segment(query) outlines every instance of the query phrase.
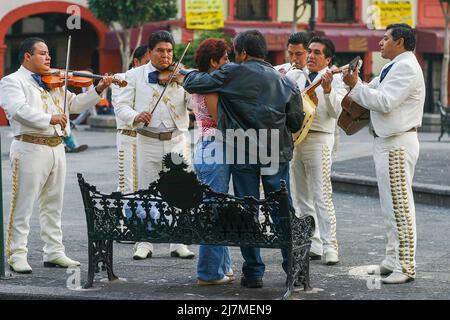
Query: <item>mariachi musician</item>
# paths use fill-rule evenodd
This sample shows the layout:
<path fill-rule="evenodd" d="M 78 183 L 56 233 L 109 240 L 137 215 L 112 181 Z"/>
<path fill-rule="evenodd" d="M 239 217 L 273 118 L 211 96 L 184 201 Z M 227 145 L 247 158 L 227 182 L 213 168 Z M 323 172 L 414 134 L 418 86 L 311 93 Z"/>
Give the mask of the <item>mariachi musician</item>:
<path fill-rule="evenodd" d="M 190 159 L 189 146 L 185 134 L 188 130 L 189 121 L 188 110 L 190 103 L 190 95 L 178 84 L 174 82 L 164 84 L 160 82 L 162 72 L 173 64 L 173 50 L 175 43 L 173 37 L 168 31 L 156 31 L 150 36 L 148 46 L 150 62 L 142 66 L 126 71 L 125 78 L 128 83 L 126 88 L 122 89 L 116 100 L 115 112 L 118 118 L 129 127 L 137 130 L 137 143 L 138 185 L 140 189 L 148 188 L 149 184 L 159 179 L 159 173 L 163 168 L 163 157 L 168 153 L 173 152 L 182 154 L 186 160 Z M 195 255 L 185 244 L 170 244 L 170 256 L 186 259 L 193 259 Z M 138 242 L 135 247 L 133 258 L 139 260 L 152 257 L 153 245 L 147 242 Z"/>
<path fill-rule="evenodd" d="M 292 178 L 291 182 L 294 205 L 303 213 L 314 217 L 316 226 L 312 241 L 310 256 L 313 260 L 322 259 L 325 264 L 330 265 L 338 263 L 338 246 L 336 236 L 336 217 L 332 198 L 331 175 L 331 156 L 334 143 L 334 135 L 336 127 L 336 120 L 341 110 L 341 102 L 346 93 L 346 90 L 340 76 L 332 74 L 329 67 L 332 63 L 332 57 L 334 53 L 334 45 L 329 39 L 322 37 L 313 37 L 308 44 L 307 69 L 308 82 L 306 77 L 300 77 L 297 83 L 300 89 L 308 87 L 309 83 L 321 79 L 322 83 L 315 91 L 317 100 L 317 104 L 314 119 L 308 133 L 302 142 L 296 146 L 291 164 Z"/>
<path fill-rule="evenodd" d="M 415 267 L 416 232 L 415 209 L 412 188 L 412 182 L 419 153 L 419 143 L 416 129 L 421 125 L 425 98 L 425 86 L 422 69 L 413 52 L 416 44 L 415 30 L 405 23 L 388 25 L 380 44 L 381 54 L 383 58 L 391 60 L 382 70 L 379 77 L 375 77 L 369 84 L 363 84 L 358 78 L 356 73 L 344 75 L 344 81 L 351 89 L 349 95 L 352 100 L 370 111 L 370 116 L 374 141 L 374 159 L 382 212 L 384 217 L 387 237 L 386 256 L 379 266 L 368 270 L 369 274 L 388 275 L 381 281 L 386 284 L 400 284 L 414 280 L 416 274 Z"/>
<path fill-rule="evenodd" d="M 77 95 L 67 92 L 67 103 L 64 103 L 65 92 L 63 87 L 51 89 L 42 81 L 42 76 L 50 72 L 50 57 L 48 47 L 41 38 L 26 38 L 19 47 L 19 58 L 22 64 L 18 71 L 2 79 L 0 83 L 1 101 L 11 125 L 14 136 L 10 151 L 10 158 L 12 169 L 12 186 L 11 205 L 7 229 L 6 252 L 11 270 L 20 273 L 31 273 L 32 269 L 27 260 L 27 240 L 30 228 L 29 223 L 35 201 L 38 197 L 41 231 L 41 237 L 44 242 L 43 257 L 45 267 L 67 267 L 80 265 L 80 263 L 67 257 L 62 242 L 61 220 L 66 170 L 65 153 L 61 138 L 69 133 L 68 119 L 69 113 L 79 113 L 101 101 L 100 93 L 112 83 L 112 77 L 103 77 L 96 87 L 85 93 Z"/>

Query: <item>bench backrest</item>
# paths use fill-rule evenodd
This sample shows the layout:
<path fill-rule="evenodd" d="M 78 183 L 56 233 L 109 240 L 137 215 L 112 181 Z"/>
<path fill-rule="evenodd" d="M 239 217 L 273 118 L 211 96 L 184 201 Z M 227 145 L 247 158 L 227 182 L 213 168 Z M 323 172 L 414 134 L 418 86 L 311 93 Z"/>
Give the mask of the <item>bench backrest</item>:
<path fill-rule="evenodd" d="M 146 241 L 155 243 L 218 244 L 232 246 L 244 245 L 271 248 L 289 247 L 293 244 L 292 229 L 293 224 L 303 224 L 304 233 L 296 236 L 294 242 L 304 242 L 311 236 L 314 227 L 309 218 L 297 218 L 294 212 L 289 210 L 288 193 L 284 181 L 280 190 L 272 193 L 265 200 L 258 200 L 252 197 L 239 198 L 232 195 L 214 192 L 206 185 L 199 182 L 194 172 L 189 172 L 186 165 L 170 166 L 170 170 L 160 172 L 160 179 L 152 183 L 147 189 L 128 194 L 117 192 L 106 194 L 97 191 L 96 187 L 88 184 L 79 173 L 78 180 L 84 203 L 90 240 L 121 240 Z"/>

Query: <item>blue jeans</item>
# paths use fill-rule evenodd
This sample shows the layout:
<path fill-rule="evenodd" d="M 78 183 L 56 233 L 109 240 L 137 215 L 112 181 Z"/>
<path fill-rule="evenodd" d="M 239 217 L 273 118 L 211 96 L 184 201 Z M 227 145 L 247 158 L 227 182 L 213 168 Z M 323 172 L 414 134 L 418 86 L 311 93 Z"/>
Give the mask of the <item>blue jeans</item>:
<path fill-rule="evenodd" d="M 194 166 L 198 179 L 202 182 L 210 186 L 212 190 L 216 192 L 227 193 L 229 188 L 230 176 L 230 167 L 225 162 L 224 152 L 224 147 L 222 142 L 208 140 L 198 141 L 195 149 L 194 160 Z M 222 279 L 227 271 L 231 271 L 231 261 L 229 248 L 225 246 L 204 245 L 200 245 L 197 269 L 197 278 L 202 280 L 209 281 Z"/>
<path fill-rule="evenodd" d="M 279 169 L 277 173 L 273 175 L 261 175 L 261 165 L 255 164 L 239 164 L 231 165 L 231 171 L 233 178 L 234 195 L 241 197 L 248 196 L 252 196 L 259 200 L 260 196 L 260 180 L 262 180 L 265 198 L 270 192 L 280 190 L 280 181 L 284 179 L 289 190 L 289 162 L 279 163 Z M 241 252 L 245 261 L 242 268 L 243 275 L 248 279 L 262 278 L 265 271 L 265 265 L 262 260 L 260 253 L 260 248 L 246 247 L 241 247 Z M 281 250 L 283 259 L 282 266 L 284 271 L 287 272 L 288 260 L 288 254 L 286 249 Z M 279 218 L 277 213 L 273 211 L 272 216 L 273 221 L 277 223 Z M 291 196 L 289 191 L 289 201 L 291 207 L 292 205 Z"/>

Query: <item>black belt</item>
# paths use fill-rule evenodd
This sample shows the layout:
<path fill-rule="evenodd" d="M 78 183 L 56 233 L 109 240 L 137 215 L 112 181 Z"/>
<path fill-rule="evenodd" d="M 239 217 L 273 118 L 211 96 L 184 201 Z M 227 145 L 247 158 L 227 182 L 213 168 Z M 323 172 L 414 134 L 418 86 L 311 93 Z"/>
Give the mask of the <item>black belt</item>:
<path fill-rule="evenodd" d="M 157 133 L 153 132 L 140 128 L 138 130 L 137 128 L 137 133 L 142 135 L 148 137 L 156 139 L 163 141 L 167 141 L 179 135 L 183 134 L 183 132 L 178 130 L 177 130 L 170 132 L 161 132 Z"/>
<path fill-rule="evenodd" d="M 415 132 L 418 130 L 414 127 L 406 131 L 405 130 L 405 134 L 407 132 Z M 376 139 L 377 138 L 379 137 L 373 129 L 372 131 L 373 135 Z"/>

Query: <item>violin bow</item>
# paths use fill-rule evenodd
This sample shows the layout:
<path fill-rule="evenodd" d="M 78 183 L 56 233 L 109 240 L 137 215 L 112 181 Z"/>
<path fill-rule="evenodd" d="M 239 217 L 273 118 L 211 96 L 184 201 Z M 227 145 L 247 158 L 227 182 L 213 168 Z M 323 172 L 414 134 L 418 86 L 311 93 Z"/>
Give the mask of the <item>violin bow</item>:
<path fill-rule="evenodd" d="M 66 64 L 64 82 L 64 88 L 65 86 L 64 93 L 64 105 L 63 109 L 65 115 L 66 113 L 67 100 L 67 96 L 68 76 L 70 60 L 71 39 L 71 35 L 69 35 L 68 40 L 67 50 L 66 57 Z M 66 128 L 60 128 L 64 130 L 64 135 L 67 135 Z"/>
<path fill-rule="evenodd" d="M 67 96 L 68 76 L 70 60 L 71 39 L 71 35 L 69 35 L 68 40 L 67 50 L 66 59 L 66 64 L 64 80 L 64 84 L 65 88 L 64 93 L 64 106 L 63 111 L 64 109 L 64 114 L 66 113 L 67 97 Z"/>
<path fill-rule="evenodd" d="M 189 47 L 191 43 L 189 41 L 182 55 L 176 65 L 174 71 L 171 75 L 168 81 L 165 85 L 162 92 L 159 97 L 156 103 L 151 112 L 152 115 L 162 98 L 168 86 L 172 81 L 175 75 L 178 70 L 180 64 L 186 54 Z"/>

